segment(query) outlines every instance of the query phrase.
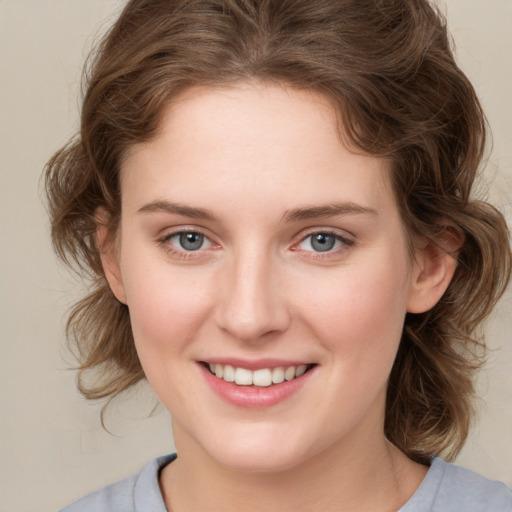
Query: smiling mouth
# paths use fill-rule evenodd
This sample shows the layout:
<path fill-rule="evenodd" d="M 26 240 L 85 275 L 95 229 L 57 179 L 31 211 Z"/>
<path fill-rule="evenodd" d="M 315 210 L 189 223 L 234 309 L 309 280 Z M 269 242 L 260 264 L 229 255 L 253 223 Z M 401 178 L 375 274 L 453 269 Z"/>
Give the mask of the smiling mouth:
<path fill-rule="evenodd" d="M 268 387 L 299 378 L 316 365 L 313 364 L 305 364 L 297 366 L 293 366 L 269 368 L 264 368 L 253 371 L 245 368 L 237 367 L 227 364 L 214 364 L 203 362 L 203 365 L 209 370 L 211 374 L 227 382 L 242 386 Z"/>

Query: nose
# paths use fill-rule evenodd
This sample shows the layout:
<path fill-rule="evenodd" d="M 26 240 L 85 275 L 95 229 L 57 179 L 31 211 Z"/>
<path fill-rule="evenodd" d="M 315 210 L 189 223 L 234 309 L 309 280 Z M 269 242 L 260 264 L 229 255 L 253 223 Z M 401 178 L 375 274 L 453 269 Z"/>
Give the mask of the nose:
<path fill-rule="evenodd" d="M 285 331 L 290 323 L 290 311 L 284 293 L 280 284 L 278 263 L 272 261 L 271 257 L 261 251 L 254 251 L 249 255 L 246 251 L 228 263 L 219 286 L 220 299 L 217 304 L 215 317 L 218 327 L 240 341 L 247 342 L 257 342 L 272 335 Z"/>

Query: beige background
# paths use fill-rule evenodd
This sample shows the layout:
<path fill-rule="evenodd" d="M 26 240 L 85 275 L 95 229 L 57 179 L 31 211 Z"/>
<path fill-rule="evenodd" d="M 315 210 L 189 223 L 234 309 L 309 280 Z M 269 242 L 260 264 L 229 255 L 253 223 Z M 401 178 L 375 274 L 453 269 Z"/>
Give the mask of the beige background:
<path fill-rule="evenodd" d="M 46 160 L 76 129 L 81 66 L 88 49 L 123 4 L 123 0 L 0 0 L 0 316 L 0 512 L 50 512 L 89 491 L 140 469 L 150 458 L 173 450 L 168 414 L 161 412 L 150 419 L 144 419 L 155 403 L 150 391 L 140 388 L 131 397 L 115 406 L 106 421 L 114 436 L 101 430 L 97 405 L 87 404 L 76 392 L 63 337 L 63 315 L 81 288 L 55 260 L 48 239 L 48 225 L 41 199 L 40 174 Z M 511 219 L 512 175 L 512 0 L 444 0 L 458 49 L 459 60 L 480 93 L 494 133 L 494 149 L 487 167 L 489 195 Z M 488 329 L 488 343 L 496 349 L 479 383 L 481 418 L 458 462 L 512 485 L 512 347 L 510 332 L 512 325 L 512 295 L 510 290 L 495 312 Z"/>

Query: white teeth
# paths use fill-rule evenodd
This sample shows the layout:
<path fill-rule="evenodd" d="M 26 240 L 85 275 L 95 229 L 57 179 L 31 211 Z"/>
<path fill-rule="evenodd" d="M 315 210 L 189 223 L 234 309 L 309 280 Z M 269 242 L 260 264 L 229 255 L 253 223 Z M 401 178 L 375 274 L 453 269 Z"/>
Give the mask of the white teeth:
<path fill-rule="evenodd" d="M 272 373 L 270 369 L 261 369 L 253 372 L 252 380 L 254 385 L 264 387 L 269 387 L 272 383 Z"/>
<path fill-rule="evenodd" d="M 305 373 L 307 368 L 307 365 L 302 365 L 298 367 L 297 368 L 295 373 L 295 377 L 299 377 Z"/>
<path fill-rule="evenodd" d="M 272 374 L 272 383 L 277 384 L 282 383 L 285 379 L 285 371 L 283 367 L 278 367 L 273 369 Z"/>
<path fill-rule="evenodd" d="M 287 368 L 284 374 L 285 379 L 288 381 L 292 380 L 295 376 L 295 372 L 296 368 L 294 367 L 291 367 Z"/>
<path fill-rule="evenodd" d="M 228 382 L 234 382 L 235 380 L 235 371 L 234 367 L 230 365 L 226 365 L 225 367 L 224 365 L 223 375 L 223 379 Z"/>
<path fill-rule="evenodd" d="M 235 380 L 236 384 L 241 385 L 252 385 L 253 383 L 253 371 L 242 368 L 236 368 L 235 371 Z"/>
<path fill-rule="evenodd" d="M 214 364 L 209 364 L 210 372 L 219 378 L 231 383 L 235 383 L 242 386 L 249 386 L 268 387 L 274 384 L 279 384 L 285 381 L 290 381 L 303 375 L 308 370 L 308 365 L 301 365 L 297 367 L 293 366 L 288 367 L 264 368 L 253 371 L 243 368 L 236 368 L 230 365 Z"/>

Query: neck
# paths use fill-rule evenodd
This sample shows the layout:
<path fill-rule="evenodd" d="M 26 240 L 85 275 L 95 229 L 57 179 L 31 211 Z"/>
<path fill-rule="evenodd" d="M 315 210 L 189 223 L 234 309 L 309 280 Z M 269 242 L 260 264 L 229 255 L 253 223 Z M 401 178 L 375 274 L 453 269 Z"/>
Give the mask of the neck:
<path fill-rule="evenodd" d="M 371 510 L 377 512 L 389 512 L 398 510 L 413 494 L 426 474 L 427 468 L 412 462 L 382 436 L 357 440 L 348 440 L 340 445 L 315 455 L 297 466 L 283 471 L 258 473 L 235 470 L 219 464 L 190 439 L 183 439 L 179 428 L 175 428 L 175 438 L 179 453 L 178 459 L 163 470 L 161 477 L 161 485 L 165 503 L 170 512 L 189 512 L 206 509 L 210 512 L 260 512 L 271 510 L 293 510 L 299 512 L 311 512 L 321 510 L 325 512 L 355 512 Z"/>

